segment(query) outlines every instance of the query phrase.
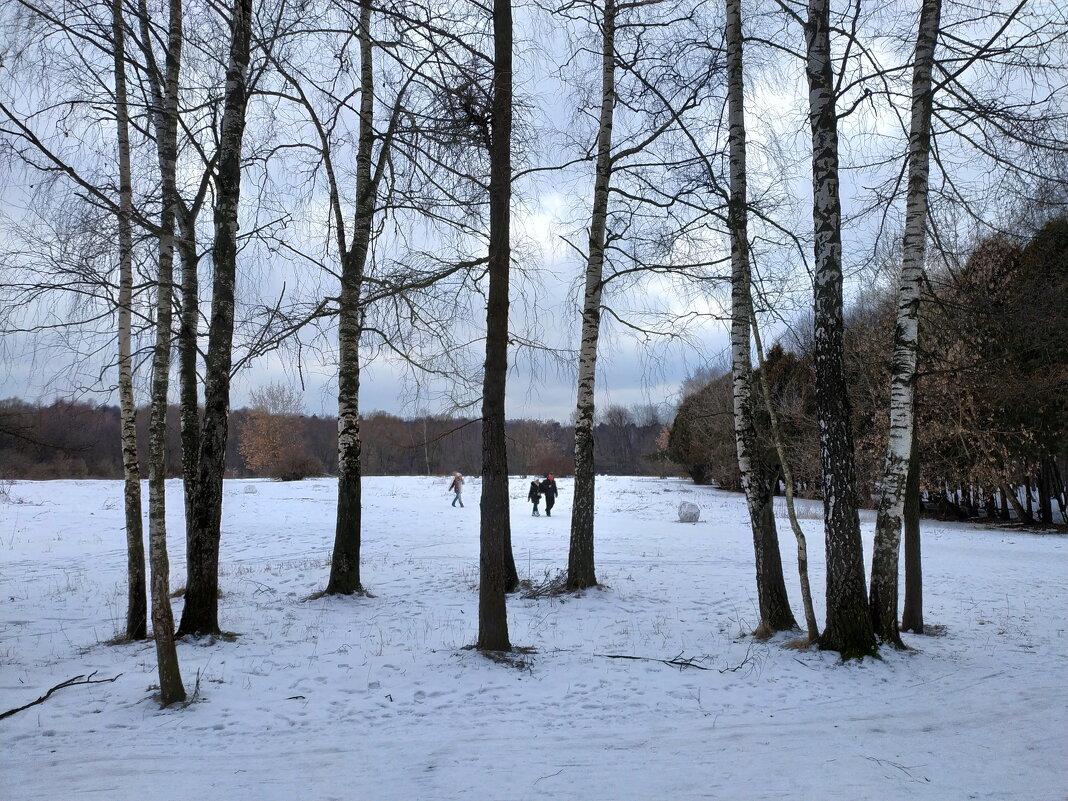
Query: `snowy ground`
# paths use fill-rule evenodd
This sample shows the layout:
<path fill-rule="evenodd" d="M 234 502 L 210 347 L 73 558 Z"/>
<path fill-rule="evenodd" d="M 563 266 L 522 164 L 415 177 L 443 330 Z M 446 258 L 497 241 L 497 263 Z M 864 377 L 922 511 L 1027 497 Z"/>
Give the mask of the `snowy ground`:
<path fill-rule="evenodd" d="M 938 799 L 1068 799 L 1068 539 L 932 522 L 924 532 L 925 615 L 945 636 L 905 638 L 915 650 L 843 666 L 829 653 L 784 649 L 785 636 L 764 644 L 745 636 L 756 623 L 751 545 L 742 498 L 674 480 L 599 478 L 596 547 L 602 588 L 575 599 L 508 600 L 512 644 L 534 648 L 524 669 L 493 663 L 469 648 L 477 629 L 478 481 L 469 482 L 466 509 L 450 508 L 446 478 L 371 478 L 365 484 L 363 577 L 374 598 L 304 600 L 324 587 L 333 533 L 333 484 L 327 480 L 292 483 L 226 482 L 220 607 L 223 627 L 239 635 L 235 642 L 180 642 L 179 653 L 187 690 L 200 686 L 195 704 L 161 711 L 151 698 L 156 678 L 151 644 L 103 645 L 121 629 L 125 608 L 121 486 L 114 482 L 17 483 L 0 507 L 0 711 L 23 705 L 72 676 L 92 673 L 115 682 L 61 689 L 46 701 L 0 722 L 0 798 L 19 799 L 662 799 Z M 564 479 L 555 517 L 531 518 L 522 477 L 513 480 L 513 542 L 520 575 L 538 580 L 566 565 L 571 485 Z M 172 588 L 185 584 L 180 486 L 170 484 Z M 823 577 L 821 524 L 814 510 L 805 521 L 821 623 Z M 782 541 L 796 615 L 802 619 L 791 537 L 784 523 Z M 675 522 L 681 500 L 699 503 L 703 520 L 694 526 Z M 606 656 L 695 659 L 708 670 Z"/>

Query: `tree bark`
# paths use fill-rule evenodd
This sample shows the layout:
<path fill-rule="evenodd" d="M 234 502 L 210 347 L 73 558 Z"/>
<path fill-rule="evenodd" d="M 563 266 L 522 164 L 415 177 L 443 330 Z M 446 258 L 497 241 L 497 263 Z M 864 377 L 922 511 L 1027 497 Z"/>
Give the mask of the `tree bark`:
<path fill-rule="evenodd" d="M 1050 526 L 1053 522 L 1053 512 L 1052 501 L 1054 489 L 1053 466 L 1052 455 L 1042 455 L 1039 464 L 1038 487 L 1038 508 L 1039 520 Z"/>
<path fill-rule="evenodd" d="M 912 431 L 912 444 L 905 493 L 905 501 L 903 510 L 904 538 L 905 586 L 901 625 L 903 630 L 919 634 L 924 634 L 920 514 L 921 513 L 920 492 L 920 464 L 918 442 L 918 428 L 914 423 Z M 916 419 L 916 399 L 914 395 L 913 419 Z"/>
<path fill-rule="evenodd" d="M 890 423 L 874 543 L 869 608 L 875 635 L 883 641 L 904 648 L 898 629 L 898 582 L 901 527 L 907 480 L 913 445 L 914 407 L 918 344 L 919 303 L 924 269 L 933 86 L 934 53 L 939 32 L 941 0 L 924 0 L 920 13 L 913 65 L 912 103 L 909 144 L 908 182 L 902 266 L 899 281 L 890 386 Z"/>
<path fill-rule="evenodd" d="M 777 484 L 777 470 L 773 478 L 753 464 L 758 447 L 753 411 L 751 336 L 753 310 L 748 240 L 746 150 L 747 143 L 744 116 L 743 42 L 740 0 L 726 0 L 726 29 L 730 171 L 729 221 L 732 273 L 732 383 L 736 449 L 741 483 L 748 505 L 754 544 L 757 589 L 760 618 L 756 633 L 766 636 L 776 631 L 796 628 L 797 624 L 791 611 L 783 573 L 773 509 L 773 482 Z"/>
<path fill-rule="evenodd" d="M 181 295 L 182 304 L 178 341 L 180 393 L 180 419 L 182 450 L 182 464 L 187 550 L 192 539 L 191 535 L 194 517 L 192 512 L 196 497 L 196 479 L 199 450 L 199 423 L 197 365 L 199 298 L 199 283 L 197 273 L 199 258 L 196 252 L 196 210 L 186 208 L 179 197 L 175 197 L 175 213 L 178 230 L 177 245 L 182 274 Z M 166 76 L 161 75 L 155 56 L 147 0 L 139 0 L 139 19 L 141 34 L 141 45 L 147 65 L 146 80 L 151 101 L 158 110 L 165 106 Z M 194 206 L 199 209 L 200 197 Z"/>
<path fill-rule="evenodd" d="M 214 277 L 205 372 L 205 398 L 191 532 L 187 557 L 187 592 L 178 634 L 215 634 L 220 632 L 218 621 L 218 571 L 225 455 L 228 432 L 236 272 L 238 218 L 241 183 L 241 157 L 247 102 L 247 75 L 250 45 L 252 0 L 233 0 L 231 21 L 231 38 L 220 136 L 218 165 L 215 186 L 214 235 L 212 254 Z"/>
<path fill-rule="evenodd" d="M 1015 511 L 1017 515 L 1017 519 L 1021 521 L 1031 522 L 1026 510 L 1021 503 L 1018 496 L 1016 487 L 1003 484 L 1001 490 L 1003 498 Z"/>
<path fill-rule="evenodd" d="M 372 166 L 374 95 L 373 54 L 371 35 L 371 0 L 361 0 L 359 37 L 361 58 L 361 96 L 358 149 L 356 163 L 356 210 L 352 245 L 343 255 L 339 331 L 338 497 L 334 548 L 327 594 L 363 593 L 360 574 L 361 519 L 361 443 L 359 421 L 361 310 L 362 284 L 370 242 L 378 187 L 372 178 Z"/>
<path fill-rule="evenodd" d="M 183 39 L 181 0 L 170 0 L 164 104 L 156 113 L 157 147 L 161 171 L 162 207 L 160 224 L 155 345 L 154 349 L 149 432 L 149 547 L 151 574 L 152 622 L 157 654 L 161 705 L 165 707 L 186 697 L 181 678 L 174 638 L 174 621 L 170 602 L 169 565 L 166 538 L 165 482 L 166 478 L 166 424 L 172 337 L 172 321 L 174 238 L 176 199 L 178 104 L 178 87 Z"/>
<path fill-rule="evenodd" d="M 825 513 L 827 578 L 826 597 L 827 616 L 819 647 L 840 652 L 843 659 L 858 658 L 878 652 L 868 610 L 864 564 L 857 509 L 854 449 L 847 388 L 844 374 L 841 245 L 841 207 L 839 195 L 837 121 L 830 44 L 829 0 L 809 0 L 805 29 L 807 50 L 806 72 L 809 86 L 810 123 L 812 138 L 814 249 L 814 332 L 815 392 L 820 435 L 820 451 Z"/>
<path fill-rule="evenodd" d="M 518 583 L 511 552 L 505 419 L 509 299 L 512 93 L 512 17 L 511 0 L 493 0 L 494 52 L 491 118 L 489 210 L 490 216 L 488 260 L 489 287 L 482 411 L 483 430 L 482 491 L 480 506 L 480 573 L 478 649 L 493 651 L 510 651 L 505 595 Z"/>
<path fill-rule="evenodd" d="M 596 156 L 595 179 L 586 267 L 578 372 L 578 383 L 575 422 L 575 472 L 568 568 L 568 589 L 575 590 L 596 586 L 594 547 L 595 481 L 594 433 L 595 385 L 600 324 L 608 208 L 613 163 L 611 150 L 615 102 L 615 36 L 617 9 L 615 0 L 605 0 L 601 30 L 601 97 Z"/>
<path fill-rule="evenodd" d="M 147 638 L 147 604 L 146 571 L 140 478 L 136 431 L 136 406 L 133 383 L 133 369 L 131 349 L 132 331 L 133 235 L 132 225 L 133 207 L 127 85 L 125 71 L 125 30 L 121 0 L 112 0 L 113 40 L 119 182 L 118 238 L 119 250 L 118 337 L 118 386 L 120 405 L 121 447 L 124 476 L 124 505 L 127 546 L 127 607 L 125 635 L 130 641 Z"/>
<path fill-rule="evenodd" d="M 177 221 L 179 234 L 177 245 L 181 270 L 181 312 L 178 337 L 180 425 L 182 449 L 182 464 L 187 546 L 191 540 L 194 507 L 196 499 L 197 462 L 199 457 L 200 423 L 197 369 L 199 314 L 199 289 L 198 268 L 199 258 L 196 252 L 195 218 L 188 211 L 180 210 Z"/>

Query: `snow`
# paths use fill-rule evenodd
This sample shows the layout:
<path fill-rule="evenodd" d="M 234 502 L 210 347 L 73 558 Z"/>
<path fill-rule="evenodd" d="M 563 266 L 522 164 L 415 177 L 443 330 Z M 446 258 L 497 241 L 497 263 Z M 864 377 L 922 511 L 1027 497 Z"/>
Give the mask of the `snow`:
<path fill-rule="evenodd" d="M 591 799 L 1065 799 L 1068 795 L 1068 580 L 1065 538 L 955 524 L 924 524 L 925 617 L 943 636 L 904 636 L 911 652 L 884 651 L 883 659 L 840 664 L 833 653 L 784 649 L 790 634 L 762 643 L 745 635 L 757 624 L 752 546 L 743 497 L 671 479 L 600 477 L 597 486 L 597 575 L 606 586 L 579 597 L 508 599 L 512 644 L 534 649 L 519 666 L 496 663 L 469 648 L 477 631 L 478 479 L 468 481 L 466 509 L 451 508 L 447 477 L 366 479 L 362 576 L 374 598 L 308 598 L 325 586 L 333 534 L 334 484 L 328 480 L 299 482 L 227 481 L 225 492 L 220 611 L 222 627 L 239 635 L 234 642 L 181 641 L 178 648 L 187 691 L 200 684 L 194 704 L 161 711 L 152 697 L 157 671 L 151 643 L 104 644 L 121 630 L 125 611 L 121 483 L 85 481 L 17 482 L 0 508 L 0 712 L 32 701 L 60 682 L 83 673 L 117 681 L 62 689 L 47 700 L 0 722 L 0 796 L 4 799 L 526 799 L 572 797 Z M 540 582 L 566 566 L 571 484 L 563 479 L 557 517 L 531 517 L 525 477 L 512 480 L 512 535 L 519 574 Z M 185 584 L 180 484 L 168 484 L 172 588 Z M 812 506 L 803 511 L 818 617 L 822 621 L 823 554 L 820 513 Z M 792 536 L 780 515 L 782 549 L 796 614 L 802 619 Z M 701 506 L 701 522 L 681 525 L 676 510 L 682 500 Z M 691 659 L 708 670 L 654 662 Z M 870 556 L 873 521 L 864 520 L 866 553 Z"/>

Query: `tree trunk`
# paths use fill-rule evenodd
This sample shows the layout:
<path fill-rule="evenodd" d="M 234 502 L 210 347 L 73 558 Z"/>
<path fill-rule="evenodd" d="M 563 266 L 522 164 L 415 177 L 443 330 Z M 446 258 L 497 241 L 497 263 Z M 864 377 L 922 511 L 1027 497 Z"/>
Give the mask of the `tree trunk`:
<path fill-rule="evenodd" d="M 1063 522 L 1068 524 L 1068 509 L 1066 509 L 1065 486 L 1064 480 L 1056 459 L 1050 456 L 1053 480 L 1053 488 Z"/>
<path fill-rule="evenodd" d="M 125 635 L 130 641 L 147 638 L 147 619 L 146 572 L 140 480 L 136 431 L 136 406 L 133 383 L 133 367 L 131 350 L 132 330 L 133 235 L 132 229 L 133 199 L 130 156 L 129 123 L 125 69 L 125 30 L 121 0 L 113 0 L 113 37 L 119 184 L 118 240 L 119 245 L 118 346 L 118 385 L 120 405 L 121 447 L 124 476 L 124 505 L 127 546 L 127 609 Z"/>
<path fill-rule="evenodd" d="M 149 549 L 151 573 L 152 622 L 157 654 L 161 705 L 165 707 L 186 697 L 181 678 L 174 638 L 174 621 L 170 602 L 169 565 L 166 538 L 165 482 L 166 478 L 166 430 L 170 363 L 171 359 L 174 241 L 176 198 L 178 103 L 178 86 L 183 38 L 181 0 L 170 0 L 165 96 L 165 105 L 157 111 L 157 147 L 161 172 L 162 206 L 160 226 L 155 345 L 154 349 L 149 432 Z"/>
<path fill-rule="evenodd" d="M 726 28 L 730 165 L 729 225 L 731 242 L 732 284 L 732 322 L 731 326 L 733 402 L 736 450 L 742 488 L 746 496 L 754 542 L 757 590 L 760 620 L 756 633 L 765 637 L 777 631 L 797 628 L 791 611 L 783 574 L 773 507 L 773 482 L 752 462 L 758 448 L 753 416 L 751 335 L 753 305 L 751 298 L 751 271 L 748 246 L 747 210 L 746 137 L 744 117 L 743 50 L 740 0 L 726 0 Z M 777 470 L 773 480 L 777 483 Z"/>
<path fill-rule="evenodd" d="M 196 498 L 197 463 L 199 455 L 199 429 L 200 423 L 197 374 L 199 303 L 198 257 L 196 252 L 195 223 L 190 214 L 180 212 L 178 220 L 178 250 L 181 267 L 181 290 L 182 304 L 178 337 L 180 416 L 183 482 L 186 519 L 186 533 L 187 549 L 191 539 L 194 503 Z"/>
<path fill-rule="evenodd" d="M 1031 478 L 1030 473 L 1026 473 L 1024 476 L 1025 502 L 1026 514 L 1026 520 L 1031 523 L 1035 522 Z"/>
<path fill-rule="evenodd" d="M 903 630 L 919 634 L 924 634 L 920 518 L 921 514 L 920 491 L 920 466 L 917 428 L 914 424 L 912 434 L 913 441 L 910 454 L 909 470 L 905 490 L 905 500 L 903 512 L 904 532 L 904 554 L 905 586 L 901 625 Z M 913 418 L 916 418 L 916 400 L 914 396 Z"/>
<path fill-rule="evenodd" d="M 1039 521 L 1051 526 L 1053 522 L 1053 513 L 1052 500 L 1054 483 L 1052 457 L 1048 455 L 1042 455 L 1039 464 L 1038 487 L 1038 505 Z"/>
<path fill-rule="evenodd" d="M 1017 492 L 1016 487 L 1010 487 L 1003 484 L 1001 489 L 1003 497 L 1006 501 L 1015 511 L 1018 519 L 1022 522 L 1032 522 L 1027 510 L 1023 506 L 1020 501 Z"/>
<path fill-rule="evenodd" d="M 609 192 L 613 164 L 611 152 L 615 101 L 615 50 L 616 8 L 614 0 L 606 0 L 602 18 L 601 95 L 594 189 L 585 278 L 585 286 L 578 367 L 578 386 L 575 425 L 575 473 L 568 569 L 568 589 L 577 590 L 596 585 L 594 550 L 595 469 L 594 444 L 595 384 L 600 322 Z"/>
<path fill-rule="evenodd" d="M 490 216 L 488 262 L 489 285 L 482 413 L 483 428 L 482 491 L 480 506 L 480 572 L 478 649 L 492 651 L 511 651 L 507 625 L 506 593 L 515 587 L 517 579 L 511 553 L 505 418 L 509 300 L 512 94 L 512 17 L 511 0 L 493 0 L 494 51 L 491 120 L 489 212 Z"/>
<path fill-rule="evenodd" d="M 362 0 L 360 7 L 361 97 L 358 152 L 356 162 L 356 203 L 355 228 L 351 248 L 343 254 L 339 331 L 338 497 L 334 548 L 327 594 L 363 593 L 360 574 L 361 523 L 362 504 L 361 485 L 362 474 L 359 417 L 361 306 L 362 284 L 370 242 L 377 187 L 372 179 L 372 166 L 374 95 L 373 54 L 371 36 L 371 2 Z"/>
<path fill-rule="evenodd" d="M 199 454 L 199 418 L 196 371 L 198 342 L 199 286 L 197 271 L 199 259 L 196 252 L 195 212 L 185 208 L 177 195 L 174 200 L 178 232 L 177 245 L 182 271 L 182 312 L 178 337 L 183 485 L 186 520 L 187 553 L 190 548 L 196 485 L 196 467 Z M 157 110 L 163 109 L 167 103 L 164 95 L 169 91 L 177 92 L 177 83 L 162 86 L 160 81 L 167 82 L 167 77 L 160 74 L 152 45 L 153 37 L 146 0 L 139 0 L 139 19 L 141 34 L 141 44 L 147 64 L 146 81 L 152 102 Z M 159 115 L 154 112 L 152 116 L 158 133 L 161 124 Z"/>
<path fill-rule="evenodd" d="M 898 583 L 901 528 L 907 481 L 913 446 L 914 408 L 918 343 L 919 303 L 924 271 L 931 123 L 933 103 L 932 73 L 940 20 L 941 0 L 924 0 L 921 8 L 914 56 L 906 212 L 902 265 L 899 282 L 890 387 L 890 424 L 874 541 L 869 608 L 875 635 L 883 641 L 904 648 L 898 630 Z"/>
<path fill-rule="evenodd" d="M 215 191 L 213 261 L 214 277 L 208 347 L 205 368 L 205 399 L 191 532 L 187 557 L 187 583 L 186 600 L 179 629 L 179 635 L 219 633 L 218 614 L 218 570 L 225 454 L 227 441 L 234 316 L 238 220 L 241 177 L 241 154 L 245 122 L 252 7 L 252 0 L 234 0 L 231 21 L 231 41 L 219 145 L 219 155 Z"/>
<path fill-rule="evenodd" d="M 820 452 L 825 514 L 827 582 L 826 595 L 827 617 L 819 647 L 840 652 L 844 660 L 874 654 L 878 652 L 868 608 L 864 574 L 864 564 L 857 509 L 854 448 L 844 368 L 843 339 L 841 241 L 841 207 L 839 195 L 837 121 L 830 45 L 829 0 L 809 0 L 806 32 L 808 80 L 812 142 L 814 246 L 814 348 L 816 404 L 820 433 Z"/>

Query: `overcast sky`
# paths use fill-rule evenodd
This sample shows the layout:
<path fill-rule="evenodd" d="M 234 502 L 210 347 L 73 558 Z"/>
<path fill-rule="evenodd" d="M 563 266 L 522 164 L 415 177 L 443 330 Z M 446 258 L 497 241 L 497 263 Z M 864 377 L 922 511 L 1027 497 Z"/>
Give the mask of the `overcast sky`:
<path fill-rule="evenodd" d="M 521 339 L 533 331 L 543 352 L 511 349 L 507 416 L 568 421 L 576 400 L 574 356 L 579 334 L 578 288 L 583 264 L 579 254 L 561 244 L 561 234 L 579 232 L 589 204 L 589 167 L 573 176 L 556 174 L 522 187 L 513 209 L 514 237 L 520 245 L 512 254 L 521 270 L 513 280 L 512 329 Z M 637 297 L 608 299 L 622 310 L 696 312 L 698 319 L 670 332 L 676 338 L 640 339 L 606 315 L 598 366 L 598 407 L 656 405 L 669 416 L 683 381 L 698 369 L 725 365 L 729 347 L 721 296 L 706 289 L 689 291 L 666 280 L 644 282 Z M 796 64 L 749 77 L 750 196 L 774 211 L 779 227 L 804 237 L 811 228 L 806 91 L 803 71 Z M 100 368 L 114 359 L 114 339 L 53 329 L 47 337 L 0 335 L 0 396 L 47 401 L 59 395 L 115 403 L 113 372 Z M 900 115 L 864 101 L 840 122 L 842 157 L 841 195 L 847 215 L 872 202 L 871 188 L 898 171 L 904 154 Z M 335 366 L 312 350 L 302 350 L 299 360 L 287 352 L 265 357 L 234 377 L 232 408 L 248 404 L 250 391 L 273 382 L 304 389 L 306 411 L 327 415 L 336 413 Z M 517 87 L 542 122 L 579 141 L 590 133 L 573 127 L 571 97 L 538 58 L 563 46 L 558 28 L 518 32 Z M 380 410 L 401 415 L 450 412 L 454 407 L 442 400 L 444 383 L 417 386 L 400 366 L 379 357 L 366 367 L 361 380 L 361 408 L 366 412 Z M 768 279 L 777 319 L 768 319 L 769 341 L 783 320 L 793 319 L 809 305 L 805 247 L 772 247 L 763 241 L 754 243 L 758 273 Z M 900 213 L 881 216 L 878 212 L 860 224 L 848 219 L 844 230 L 847 296 L 864 295 L 875 281 L 868 265 L 874 224 L 893 240 Z M 36 177 L 7 169 L 0 177 L 6 221 L 18 218 L 37 196 Z M 287 275 L 270 265 L 239 277 L 238 292 L 258 292 L 261 297 L 275 297 Z M 988 173 L 969 150 L 958 163 L 945 145 L 939 155 L 958 181 L 989 182 Z M 900 51 L 906 54 L 912 37 L 909 5 L 886 6 L 901 28 Z M 75 314 L 63 299 L 37 310 L 37 321 L 64 322 Z M 804 45 L 799 27 L 789 24 L 774 35 L 792 38 L 795 49 Z M 707 251 L 725 253 L 721 234 L 709 234 Z M 301 223 L 314 229 L 315 208 L 309 207 Z M 470 301 L 473 319 L 484 311 L 475 295 Z M 331 279 L 323 281 L 322 295 L 337 294 Z M 468 393 L 469 413 L 478 413 L 477 397 Z M 1032 13 L 1055 15 L 1038 3 Z M 894 52 L 879 52 L 888 64 L 895 60 Z M 143 389 L 149 371 L 143 365 L 139 378 Z M 477 364 L 472 363 L 468 379 L 477 379 Z M 721 145 L 709 141 L 709 153 Z"/>

